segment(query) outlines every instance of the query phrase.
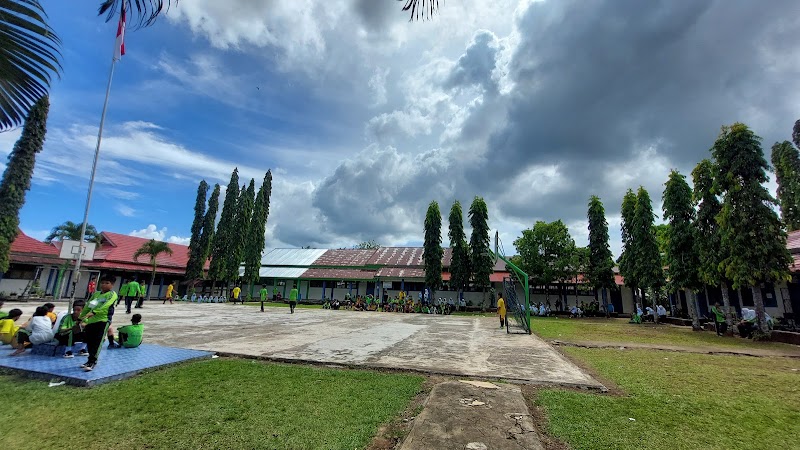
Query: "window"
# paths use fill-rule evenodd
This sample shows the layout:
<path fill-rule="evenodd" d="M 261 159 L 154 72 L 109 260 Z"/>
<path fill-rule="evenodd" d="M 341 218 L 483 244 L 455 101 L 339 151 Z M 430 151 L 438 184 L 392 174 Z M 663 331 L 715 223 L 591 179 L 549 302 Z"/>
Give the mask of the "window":
<path fill-rule="evenodd" d="M 18 279 L 29 280 L 34 278 L 35 274 L 35 267 L 27 265 L 13 265 L 9 270 L 3 277 L 7 279 Z"/>

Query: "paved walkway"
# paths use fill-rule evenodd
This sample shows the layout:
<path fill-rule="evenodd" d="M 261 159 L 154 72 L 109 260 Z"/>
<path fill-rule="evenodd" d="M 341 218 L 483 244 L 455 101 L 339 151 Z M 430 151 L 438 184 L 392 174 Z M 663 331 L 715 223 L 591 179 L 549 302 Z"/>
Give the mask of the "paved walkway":
<path fill-rule="evenodd" d="M 295 314 L 289 314 L 289 308 L 272 307 L 262 314 L 257 307 L 226 304 L 204 304 L 180 303 L 163 305 L 159 302 L 151 302 L 143 309 L 134 311 L 141 312 L 146 329 L 145 342 L 163 345 L 259 357 L 277 361 L 322 363 L 373 368 L 386 368 L 548 385 L 577 386 L 603 390 L 602 385 L 585 373 L 538 337 L 520 334 L 507 334 L 496 318 L 324 310 L 320 309 L 297 309 Z M 128 322 L 129 317 L 119 308 L 113 322 L 118 325 Z M 32 313 L 35 305 L 25 305 L 26 314 Z M 5 310 L 19 306 L 6 303 Z"/>

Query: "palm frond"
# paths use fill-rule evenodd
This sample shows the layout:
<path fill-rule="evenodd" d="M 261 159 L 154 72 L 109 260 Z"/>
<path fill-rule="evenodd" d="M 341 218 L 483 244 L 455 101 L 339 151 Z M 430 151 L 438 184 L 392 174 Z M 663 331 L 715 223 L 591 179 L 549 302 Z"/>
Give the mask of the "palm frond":
<path fill-rule="evenodd" d="M 422 19 L 431 18 L 439 8 L 439 0 L 396 0 L 399 1 L 406 1 L 405 6 L 401 9 L 404 11 L 410 11 L 410 21 Z M 441 0 L 443 4 L 444 0 Z"/>
<path fill-rule="evenodd" d="M 59 61 L 61 41 L 46 21 L 46 15 L 38 0 L 0 0 L 0 131 L 6 131 L 22 124 L 32 105 L 42 97 L 48 94 L 52 75 L 59 76 L 62 68 Z"/>
<path fill-rule="evenodd" d="M 115 16 L 120 7 L 124 5 L 128 21 L 127 25 L 132 25 L 134 29 L 142 28 L 152 25 L 161 13 L 169 9 L 172 4 L 177 4 L 179 0 L 103 0 L 98 11 L 98 15 L 106 14 L 106 22 L 111 21 Z"/>

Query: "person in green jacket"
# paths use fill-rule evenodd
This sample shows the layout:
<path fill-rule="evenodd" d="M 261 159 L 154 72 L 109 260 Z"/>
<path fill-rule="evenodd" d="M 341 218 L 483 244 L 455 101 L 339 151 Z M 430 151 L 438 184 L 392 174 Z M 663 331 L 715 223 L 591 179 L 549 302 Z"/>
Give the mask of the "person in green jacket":
<path fill-rule="evenodd" d="M 139 284 L 139 289 L 137 297 L 138 297 L 137 302 L 135 308 L 142 308 L 143 306 L 144 299 L 147 293 L 147 283 L 143 282 Z"/>
<path fill-rule="evenodd" d="M 711 312 L 714 316 L 715 326 L 717 336 L 722 336 L 726 333 L 727 329 L 727 323 L 725 319 L 725 314 L 722 310 L 719 303 L 717 301 L 713 307 L 712 305 Z"/>
<path fill-rule="evenodd" d="M 262 287 L 259 292 L 261 301 L 261 312 L 265 312 L 264 305 L 264 304 L 268 297 L 268 291 L 265 286 L 262 286 Z"/>
<path fill-rule="evenodd" d="M 65 346 L 66 350 L 63 356 L 66 358 L 73 358 L 73 343 L 84 341 L 84 334 L 80 326 L 81 321 L 80 317 L 85 305 L 84 300 L 76 300 L 73 304 L 73 309 L 72 313 L 65 315 L 61 320 L 57 326 L 58 328 L 54 337 L 58 341 L 60 345 Z M 85 348 L 81 350 L 81 356 L 89 356 Z"/>
<path fill-rule="evenodd" d="M 116 277 L 110 275 L 106 275 L 101 278 L 100 291 L 94 293 L 79 317 L 83 325 L 84 339 L 89 354 L 87 362 L 80 367 L 87 371 L 92 371 L 96 366 L 104 337 L 105 337 L 109 323 L 109 316 L 113 314 L 113 309 L 114 305 L 117 300 L 117 293 L 113 291 L 113 287 L 116 281 Z"/>
<path fill-rule="evenodd" d="M 118 329 L 118 343 L 112 346 L 110 344 L 109 348 L 118 348 L 122 347 L 127 348 L 133 348 L 137 347 L 142 343 L 143 337 L 143 325 L 140 323 L 142 318 L 141 314 L 134 314 L 131 319 L 132 324 L 123 326 Z"/>
<path fill-rule="evenodd" d="M 290 292 L 289 299 L 290 310 L 290 314 L 293 314 L 296 306 L 297 304 L 298 292 L 299 294 L 297 287 L 295 286 L 294 285 Z"/>
<path fill-rule="evenodd" d="M 133 302 L 137 300 L 139 295 L 140 287 L 139 283 L 135 280 L 131 280 L 128 284 L 127 292 L 125 297 L 126 313 L 129 314 L 131 313 L 131 309 L 133 305 Z"/>
<path fill-rule="evenodd" d="M 128 283 L 123 280 L 123 281 L 120 287 L 119 292 L 118 300 L 115 306 L 119 306 L 119 302 L 126 299 L 129 290 Z"/>

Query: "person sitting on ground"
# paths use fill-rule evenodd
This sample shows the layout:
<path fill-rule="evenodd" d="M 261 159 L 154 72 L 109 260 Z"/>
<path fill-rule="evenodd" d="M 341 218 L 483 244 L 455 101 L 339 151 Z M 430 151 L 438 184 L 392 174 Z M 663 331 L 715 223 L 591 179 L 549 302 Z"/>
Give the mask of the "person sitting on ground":
<path fill-rule="evenodd" d="M 54 311 L 56 306 L 52 303 L 47 302 L 43 305 L 47 310 L 47 316 L 51 321 L 51 326 L 55 325 L 56 319 L 57 319 L 57 315 Z"/>
<path fill-rule="evenodd" d="M 31 319 L 24 328 L 20 328 L 17 333 L 17 346 L 15 351 L 10 356 L 16 356 L 22 354 L 28 347 L 48 342 L 53 339 L 54 331 L 50 319 L 47 315 L 48 309 L 44 306 L 38 306 Z"/>
<path fill-rule="evenodd" d="M 108 338 L 110 341 L 109 348 L 136 348 L 142 343 L 143 337 L 143 325 L 140 323 L 142 318 L 141 314 L 134 314 L 131 318 L 131 325 L 127 325 L 123 326 L 118 329 L 118 342 L 114 344 L 113 337 Z"/>
<path fill-rule="evenodd" d="M 582 310 L 576 305 L 570 309 L 570 318 L 579 318 L 582 314 Z"/>
<path fill-rule="evenodd" d="M 645 313 L 642 317 L 643 321 L 648 322 L 654 322 L 654 311 L 652 307 L 649 306 L 645 308 Z"/>
<path fill-rule="evenodd" d="M 660 321 L 666 319 L 667 313 L 666 308 L 665 310 L 664 306 L 659 304 L 658 306 L 657 304 L 656 312 Z"/>
<path fill-rule="evenodd" d="M 539 310 L 539 316 L 544 317 L 548 316 L 550 312 L 549 308 L 547 305 L 540 303 Z"/>
<path fill-rule="evenodd" d="M 327 299 L 326 298 L 323 304 L 323 309 L 331 309 L 331 302 Z"/>
<path fill-rule="evenodd" d="M 22 310 L 15 308 L 10 310 L 4 318 L 0 320 L 0 342 L 6 345 L 11 344 L 20 327 L 15 323 L 22 315 Z"/>
<path fill-rule="evenodd" d="M 73 344 L 76 342 L 83 342 L 83 331 L 80 325 L 80 321 L 79 317 L 85 305 L 84 300 L 76 300 L 73 305 L 73 310 L 71 314 L 64 315 L 59 323 L 56 331 L 55 338 L 60 344 L 66 347 L 64 358 L 73 358 Z M 89 356 L 84 346 L 81 352 L 80 356 Z"/>
<path fill-rule="evenodd" d="M 751 338 L 756 328 L 756 324 L 757 318 L 755 311 L 752 309 L 746 308 L 742 308 L 741 311 L 742 315 L 742 319 L 737 326 L 739 334 L 742 338 Z"/>

